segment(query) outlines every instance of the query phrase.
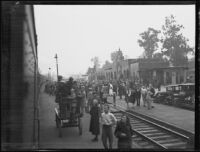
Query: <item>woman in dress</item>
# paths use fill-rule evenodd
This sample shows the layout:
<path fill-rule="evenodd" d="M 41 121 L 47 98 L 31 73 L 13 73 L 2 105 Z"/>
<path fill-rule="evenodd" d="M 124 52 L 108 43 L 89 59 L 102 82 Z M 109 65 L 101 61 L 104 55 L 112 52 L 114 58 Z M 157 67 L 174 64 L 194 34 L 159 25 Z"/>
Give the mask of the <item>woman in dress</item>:
<path fill-rule="evenodd" d="M 117 124 L 115 131 L 114 135 L 115 133 L 115 135 L 118 139 L 118 148 L 121 149 L 131 149 L 132 147 L 132 139 L 133 131 L 131 127 L 130 121 L 128 117 L 129 116 L 123 115 L 122 115 L 121 119 Z"/>
<path fill-rule="evenodd" d="M 101 115 L 101 111 L 99 106 L 98 105 L 99 103 L 97 99 L 94 99 L 93 101 L 93 105 L 90 111 L 91 118 L 90 122 L 90 126 L 89 131 L 94 135 L 95 135 L 94 139 L 92 139 L 93 142 L 98 141 L 98 136 L 100 133 L 100 126 L 99 119 Z"/>
<path fill-rule="evenodd" d="M 113 94 L 113 86 L 110 82 L 109 87 L 109 95 L 112 96 Z"/>

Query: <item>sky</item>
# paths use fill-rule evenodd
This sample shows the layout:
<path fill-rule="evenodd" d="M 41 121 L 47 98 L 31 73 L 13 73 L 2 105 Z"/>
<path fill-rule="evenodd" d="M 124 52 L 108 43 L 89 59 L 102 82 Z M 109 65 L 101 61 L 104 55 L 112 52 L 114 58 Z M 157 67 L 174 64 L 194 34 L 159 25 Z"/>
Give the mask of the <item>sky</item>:
<path fill-rule="evenodd" d="M 195 5 L 35 5 L 34 8 L 35 16 L 36 32 L 38 36 L 38 56 L 39 68 L 42 74 L 46 74 L 50 71 L 51 75 L 56 75 L 56 61 L 54 57 L 57 52 L 58 58 L 58 67 L 59 75 L 66 77 L 68 77 L 74 74 L 85 74 L 88 68 L 93 66 L 91 59 L 96 56 L 100 58 L 100 64 L 103 65 L 106 60 L 111 61 L 111 57 L 110 56 L 111 52 L 116 51 L 120 48 L 125 56 L 128 58 L 137 58 L 142 55 L 144 50 L 139 45 L 137 41 L 140 39 L 139 34 L 145 31 L 150 27 L 160 30 L 165 21 L 165 17 L 172 15 L 174 15 L 178 24 L 182 24 L 185 28 L 181 31 L 185 37 L 189 39 L 189 44 L 191 47 L 195 47 Z"/>

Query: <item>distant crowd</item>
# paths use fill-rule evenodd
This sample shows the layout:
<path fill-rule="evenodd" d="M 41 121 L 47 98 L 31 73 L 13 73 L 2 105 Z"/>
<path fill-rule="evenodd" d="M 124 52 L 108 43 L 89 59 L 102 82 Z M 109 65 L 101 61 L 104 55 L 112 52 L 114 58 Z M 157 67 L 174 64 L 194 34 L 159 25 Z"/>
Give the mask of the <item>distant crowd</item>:
<path fill-rule="evenodd" d="M 112 102 L 116 107 L 116 98 L 118 95 L 120 99 L 123 99 L 123 96 L 128 106 L 128 103 L 136 104 L 138 106 L 142 105 L 141 104 L 141 99 L 143 102 L 143 106 L 147 107 L 149 109 L 153 108 L 152 104 L 153 98 L 155 94 L 155 90 L 152 85 L 152 84 L 147 85 L 143 85 L 139 83 L 136 83 L 132 81 L 121 81 L 123 80 L 117 81 L 105 81 L 91 82 L 81 81 L 83 82 L 75 81 L 71 82 L 74 84 L 70 84 L 71 86 L 66 82 L 61 82 L 62 77 L 58 83 L 47 83 L 45 86 L 45 92 L 52 96 L 54 95 L 58 96 L 58 94 L 65 96 L 69 95 L 71 92 L 69 88 L 73 88 L 76 92 L 79 90 L 83 90 L 81 91 L 85 93 L 86 99 L 85 104 L 87 108 L 89 108 L 94 97 L 98 97 L 102 104 L 107 103 L 108 103 L 108 97 L 112 97 L 113 98 Z"/>
<path fill-rule="evenodd" d="M 102 126 L 102 142 L 105 148 L 112 148 L 113 138 L 112 129 L 113 125 L 117 125 L 115 129 L 114 134 L 118 139 L 118 148 L 131 148 L 131 137 L 133 133 L 131 127 L 128 116 L 124 115 L 122 116 L 120 121 L 118 122 L 114 115 L 109 111 L 110 107 L 109 104 L 114 104 L 112 105 L 117 106 L 117 98 L 119 95 L 119 102 L 124 98 L 127 104 L 130 103 L 137 104 L 137 106 L 140 106 L 141 96 L 143 101 L 143 106 L 147 107 L 147 109 L 151 109 L 153 107 L 152 105 L 153 97 L 155 93 L 155 90 L 150 83 L 148 86 L 147 86 L 136 83 L 129 81 L 111 81 L 91 82 L 75 81 L 71 77 L 67 82 L 63 82 L 60 75 L 57 83 L 47 83 L 45 86 L 45 92 L 56 97 L 55 102 L 59 104 L 62 98 L 71 96 L 71 97 L 75 98 L 79 101 L 80 111 L 81 114 L 88 113 L 91 115 L 90 127 L 89 130 L 95 137 L 91 141 L 98 141 L 98 136 L 100 133 L 100 126 Z M 107 144 L 107 138 L 109 142 L 109 147 Z"/>

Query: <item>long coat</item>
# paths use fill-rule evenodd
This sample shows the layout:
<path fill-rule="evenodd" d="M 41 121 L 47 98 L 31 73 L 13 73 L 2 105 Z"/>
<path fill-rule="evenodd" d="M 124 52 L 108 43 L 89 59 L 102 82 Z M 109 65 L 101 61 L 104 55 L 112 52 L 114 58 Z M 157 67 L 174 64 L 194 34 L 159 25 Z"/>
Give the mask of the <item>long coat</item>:
<path fill-rule="evenodd" d="M 139 99 L 141 98 L 141 89 L 136 89 L 136 98 Z"/>
<path fill-rule="evenodd" d="M 132 137 L 133 133 L 130 123 L 129 125 L 124 123 L 120 121 L 117 124 L 116 128 L 114 133 L 115 135 L 118 139 L 118 148 L 126 148 L 130 149 L 132 144 Z M 124 136 L 121 136 L 121 132 L 122 133 L 126 134 L 125 138 Z"/>
<path fill-rule="evenodd" d="M 100 115 L 100 108 L 97 106 L 92 106 L 90 113 L 91 116 L 90 125 L 89 131 L 94 135 L 99 135 L 100 133 L 100 125 L 99 121 Z"/>
<path fill-rule="evenodd" d="M 130 102 L 134 104 L 135 104 L 136 96 L 136 90 L 134 88 L 131 92 L 131 94 L 129 98 Z"/>
<path fill-rule="evenodd" d="M 123 92 L 123 87 L 120 83 L 119 88 L 119 94 L 120 96 L 123 95 L 124 91 Z"/>

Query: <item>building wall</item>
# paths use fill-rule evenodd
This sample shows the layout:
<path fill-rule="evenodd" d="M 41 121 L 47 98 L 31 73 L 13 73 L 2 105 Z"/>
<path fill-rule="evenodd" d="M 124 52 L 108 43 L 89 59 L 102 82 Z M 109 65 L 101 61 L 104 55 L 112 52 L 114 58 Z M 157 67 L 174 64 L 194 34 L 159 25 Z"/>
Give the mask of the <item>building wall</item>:
<path fill-rule="evenodd" d="M 125 80 L 128 79 L 134 81 L 140 82 L 146 84 L 152 83 L 155 87 L 159 87 L 161 85 L 174 84 L 181 83 L 185 82 L 186 77 L 185 75 L 186 67 L 170 67 L 168 62 L 160 61 L 162 60 L 152 59 L 153 60 L 147 59 L 141 59 L 137 60 L 133 58 L 131 62 L 127 62 L 131 60 L 129 59 L 130 60 L 125 60 L 120 62 L 118 66 L 117 67 L 117 63 L 111 63 L 113 64 L 105 69 L 101 69 L 101 73 L 102 72 L 103 70 L 106 77 L 106 80 L 116 80 L 120 79 L 120 77 Z M 117 78 L 117 79 L 114 78 L 116 72 Z"/>
<path fill-rule="evenodd" d="M 105 75 L 106 80 L 112 80 L 125 79 L 129 78 L 127 79 L 131 79 L 131 66 L 129 62 L 129 60 L 125 60 L 123 61 L 122 61 L 118 63 L 113 63 L 109 66 L 105 68 L 100 70 L 101 71 L 101 72 L 99 72 L 97 72 L 97 75 L 100 75 L 101 73 L 102 72 Z"/>
<path fill-rule="evenodd" d="M 128 74 L 127 71 L 129 71 L 129 67 L 128 60 L 125 60 L 121 62 L 122 66 L 122 70 L 123 78 L 126 78 L 124 79 L 128 78 Z"/>
<path fill-rule="evenodd" d="M 20 6 L 18 7 L 12 2 L 4 2 L 2 8 L 7 9 L 5 13 L 2 18 L 7 18 L 3 22 L 3 28 L 5 31 L 9 31 L 8 35 L 1 35 L 7 37 L 5 42 L 3 43 L 3 47 L 6 54 L 8 54 L 7 58 L 7 62 L 4 68 L 9 73 L 4 73 L 3 77 L 1 82 L 7 81 L 7 84 L 1 84 L 3 88 L 7 88 L 8 94 L 7 92 L 6 97 L 1 99 L 1 103 L 6 103 L 6 107 L 2 108 L 3 114 L 4 114 L 2 118 L 5 123 L 1 125 L 3 128 L 2 134 L 3 138 L 2 145 L 3 149 L 17 149 L 22 147 L 22 140 L 23 142 L 22 133 L 22 127 L 23 119 L 22 121 L 23 111 L 23 102 L 22 104 L 23 97 L 23 93 L 22 89 L 23 85 L 23 77 L 22 73 L 23 69 L 23 55 L 21 50 L 23 49 L 23 40 L 22 42 L 23 36 L 22 32 L 23 30 L 23 25 L 22 20 L 24 16 L 24 7 Z"/>
<path fill-rule="evenodd" d="M 1 150 L 5 150 L 8 146 L 5 144 L 7 143 L 11 140 L 9 138 L 10 130 L 9 125 L 10 113 L 9 109 L 10 105 L 9 99 L 10 91 L 9 87 L 10 75 L 10 54 L 11 56 L 10 47 L 7 45 L 10 43 L 11 35 L 11 18 L 10 11 L 11 7 L 9 6 L 12 4 L 2 3 L 2 15 L 3 17 L 1 21 L 1 33 L 2 31 L 1 44 L 1 148 L 2 146 Z"/>
<path fill-rule="evenodd" d="M 97 72 L 97 80 L 105 80 L 105 71 L 102 69 L 98 69 Z"/>
<path fill-rule="evenodd" d="M 139 77 L 139 63 L 137 62 L 130 65 L 130 74 L 132 79 L 134 79 L 136 77 L 140 78 Z"/>
<path fill-rule="evenodd" d="M 187 73 L 186 71 L 187 81 L 192 82 L 194 83 L 195 81 L 195 60 L 191 60 L 193 61 L 189 61 L 188 68 Z"/>

